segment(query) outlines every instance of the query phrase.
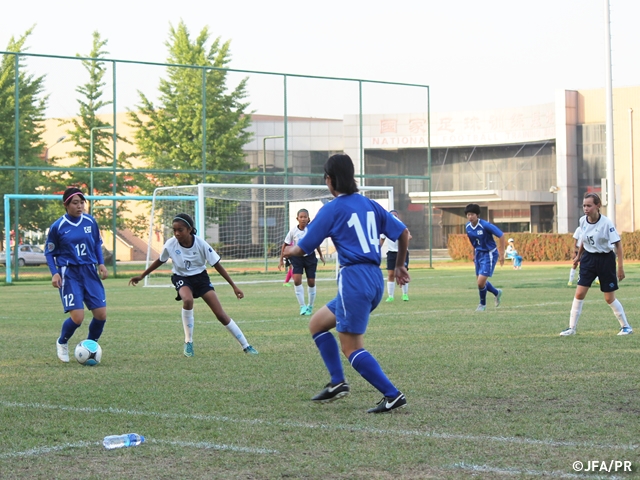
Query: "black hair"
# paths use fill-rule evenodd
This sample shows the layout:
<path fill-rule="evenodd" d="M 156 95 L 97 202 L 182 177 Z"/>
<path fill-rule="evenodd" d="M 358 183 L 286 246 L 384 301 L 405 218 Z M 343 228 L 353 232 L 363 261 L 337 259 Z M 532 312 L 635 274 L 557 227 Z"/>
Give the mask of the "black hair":
<path fill-rule="evenodd" d="M 82 192 L 79 188 L 75 187 L 69 187 L 64 191 L 63 196 L 63 203 L 65 206 L 70 202 L 72 197 L 75 196 L 79 196 L 83 201 L 87 201 L 86 200 Z"/>
<path fill-rule="evenodd" d="M 297 214 L 295 215 L 298 216 L 301 212 L 305 212 L 309 217 L 309 213 L 308 210 L 303 208 L 303 209 L 298 210 Z"/>
<path fill-rule="evenodd" d="M 473 213 L 479 216 L 481 212 L 480 206 L 477 204 L 471 203 L 466 206 L 464 212 L 465 216 L 468 213 Z"/>
<path fill-rule="evenodd" d="M 333 154 L 327 161 L 324 166 L 325 178 L 329 177 L 334 190 L 343 194 L 352 194 L 358 192 L 358 187 L 355 180 L 353 163 L 350 157 L 346 154 Z"/>
<path fill-rule="evenodd" d="M 177 221 L 181 221 L 187 225 L 191 230 L 191 233 L 195 235 L 197 233 L 196 229 L 194 225 L 194 222 L 191 216 L 185 213 L 179 213 L 173 218 L 173 222 Z"/>

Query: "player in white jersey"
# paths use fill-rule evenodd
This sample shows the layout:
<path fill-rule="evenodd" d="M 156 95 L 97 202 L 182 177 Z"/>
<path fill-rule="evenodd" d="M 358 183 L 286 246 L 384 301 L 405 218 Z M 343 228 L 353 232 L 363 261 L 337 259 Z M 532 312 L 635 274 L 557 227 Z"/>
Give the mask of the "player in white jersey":
<path fill-rule="evenodd" d="M 578 283 L 570 314 L 570 322 L 569 327 L 561 332 L 561 336 L 575 335 L 584 300 L 592 283 L 598 276 L 600 280 L 600 288 L 604 295 L 604 299 L 611 308 L 620 325 L 619 335 L 630 335 L 633 331 L 627 320 L 624 310 L 620 302 L 615 298 L 615 292 L 618 288 L 618 282 L 623 280 L 625 276 L 623 265 L 623 252 L 621 240 L 614 226 L 610 220 L 599 212 L 601 204 L 600 197 L 594 193 L 586 193 L 583 200 L 583 209 L 585 216 L 580 219 L 580 238 L 581 244 L 573 262 L 576 267 L 580 262 L 580 271 Z"/>
<path fill-rule="evenodd" d="M 59 289 L 64 311 L 70 315 L 63 323 L 60 336 L 56 342 L 57 356 L 62 362 L 69 363 L 68 341 L 84 320 L 84 304 L 91 310 L 93 317 L 89 326 L 88 339 L 98 341 L 104 329 L 107 314 L 105 289 L 101 281 L 107 278 L 108 272 L 104 264 L 99 226 L 93 217 L 84 213 L 86 200 L 81 190 L 75 187 L 68 187 L 63 194 L 63 203 L 67 212 L 52 224 L 49 230 L 45 252 L 48 266 L 52 275 L 52 286 Z"/>
<path fill-rule="evenodd" d="M 300 307 L 300 315 L 304 315 L 311 316 L 316 296 L 316 288 L 315 281 L 317 265 L 318 262 L 314 251 L 309 254 L 299 257 L 288 258 L 293 268 L 294 291 Z M 290 230 L 286 236 L 282 248 L 278 269 L 281 270 L 284 265 L 284 249 L 290 245 L 297 245 L 307 232 L 307 226 L 310 221 L 308 210 L 304 209 L 300 209 L 297 213 L 296 220 L 298 221 L 298 225 Z M 308 304 L 305 303 L 304 288 L 302 285 L 302 275 L 304 271 L 307 278 Z M 323 264 L 325 264 L 321 249 L 318 246 L 317 251 Z"/>
<path fill-rule="evenodd" d="M 395 286 L 395 265 L 398 252 L 398 242 L 387 238 L 385 235 L 381 235 L 380 240 L 381 248 L 386 241 L 387 249 L 387 256 L 386 260 L 387 266 L 387 292 L 388 296 L 386 302 L 394 302 Z M 409 301 L 408 291 L 409 285 L 409 281 L 402 286 L 402 301 Z M 405 267 L 409 270 L 409 251 L 407 250 L 405 261 Z M 390 210 L 390 213 L 399 219 L 399 217 L 397 210 Z M 409 240 L 411 239 L 411 235 L 409 233 Z"/>
<path fill-rule="evenodd" d="M 181 212 L 173 220 L 172 224 L 174 236 L 166 242 L 159 258 L 155 260 L 142 274 L 131 278 L 129 284 L 134 286 L 146 276 L 171 259 L 173 264 L 172 269 L 173 274 L 171 278 L 177 292 L 176 301 L 183 301 L 182 314 L 182 319 L 185 336 L 184 355 L 188 357 L 194 356 L 193 343 L 194 315 L 193 316 L 194 298 L 201 297 L 210 308 L 216 317 L 240 344 L 244 352 L 250 354 L 259 354 L 249 343 L 241 330 L 230 316 L 223 309 L 212 285 L 207 270 L 207 263 L 213 266 L 220 275 L 229 283 L 238 299 L 242 299 L 245 295 L 235 284 L 220 262 L 220 257 L 210 245 L 200 237 L 196 236 L 193 219 L 187 214 Z"/>
<path fill-rule="evenodd" d="M 338 277 L 338 292 L 335 298 L 316 312 L 310 319 L 309 329 L 331 378 L 323 390 L 311 399 L 316 402 L 327 403 L 349 395 L 350 387 L 345 378 L 337 342 L 330 330 L 334 328 L 338 331 L 342 352 L 356 371 L 383 395 L 377 406 L 369 409 L 368 413 L 385 413 L 407 405 L 406 396 L 390 381 L 376 360 L 364 347 L 364 336 L 370 315 L 382 298 L 384 291 L 384 280 L 380 270 L 381 257 L 379 245 L 380 234 L 384 234 L 390 239 L 399 241 L 395 277 L 400 286 L 411 279 L 404 264 L 408 243 L 409 234 L 405 225 L 376 202 L 358 194 L 352 159 L 346 154 L 337 154 L 330 157 L 324 166 L 326 186 L 335 198 L 320 209 L 305 236 L 298 245 L 285 247 L 285 256 L 294 257 L 312 253 L 329 236 L 336 247 L 341 266 Z"/>
<path fill-rule="evenodd" d="M 578 255 L 579 250 L 582 242 L 582 233 L 581 228 L 582 227 L 578 226 L 575 231 L 573 236 L 574 240 L 574 256 Z M 569 276 L 568 286 L 572 286 L 575 276 L 577 269 L 577 265 L 572 265 Z M 595 281 L 599 286 L 600 282 L 599 279 L 600 278 L 596 277 Z"/>

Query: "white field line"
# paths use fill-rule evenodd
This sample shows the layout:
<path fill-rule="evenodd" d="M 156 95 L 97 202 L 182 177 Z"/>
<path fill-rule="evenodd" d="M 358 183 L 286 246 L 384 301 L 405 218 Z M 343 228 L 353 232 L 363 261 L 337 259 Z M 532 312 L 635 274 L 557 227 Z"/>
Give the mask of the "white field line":
<path fill-rule="evenodd" d="M 216 444 L 208 442 L 189 442 L 148 439 L 145 443 L 161 444 L 200 449 L 209 449 L 225 451 L 230 451 L 238 453 L 263 454 L 280 454 L 275 450 L 261 448 L 241 447 L 233 445 Z M 66 443 L 59 445 L 38 447 L 23 451 L 4 453 L 0 454 L 0 459 L 5 458 L 13 458 L 35 456 L 43 455 L 52 452 L 73 448 L 83 448 L 95 446 L 102 446 L 100 442 L 78 442 L 74 443 Z"/>
<path fill-rule="evenodd" d="M 424 431 L 420 430 L 384 429 L 335 424 L 316 424 L 296 422 L 274 422 L 261 419 L 250 419 L 202 414 L 163 413 L 120 409 L 116 408 L 80 407 L 73 407 L 61 405 L 52 405 L 37 403 L 24 403 L 0 401 L 0 406 L 8 408 L 20 408 L 40 410 L 55 410 L 73 412 L 114 414 L 119 415 L 144 416 L 171 419 L 187 419 L 203 421 L 241 423 L 250 425 L 283 426 L 300 429 L 335 430 L 390 436 L 396 435 L 443 439 L 448 440 L 460 440 L 480 442 L 490 442 L 576 448 L 596 448 L 616 450 L 633 450 L 638 449 L 640 445 L 636 444 L 623 445 L 601 444 L 590 442 L 583 442 L 542 440 L 514 437 L 452 434 Z"/>
<path fill-rule="evenodd" d="M 522 470 L 514 468 L 497 468 L 484 465 L 471 465 L 463 463 L 459 463 L 444 468 L 453 469 L 451 470 L 459 469 L 471 472 L 486 473 L 495 473 L 500 475 L 523 476 L 521 475 L 560 478 L 580 479 L 584 478 L 600 480 L 602 479 L 613 480 L 619 480 L 623 478 L 619 476 L 584 474 L 569 473 L 556 471 L 548 472 L 549 471 L 528 470 Z"/>

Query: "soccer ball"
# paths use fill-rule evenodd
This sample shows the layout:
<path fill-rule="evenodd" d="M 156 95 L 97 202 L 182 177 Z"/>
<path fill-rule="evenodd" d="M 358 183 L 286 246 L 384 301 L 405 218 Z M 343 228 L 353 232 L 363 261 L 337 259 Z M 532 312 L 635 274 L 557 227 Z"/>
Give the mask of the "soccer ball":
<path fill-rule="evenodd" d="M 74 354 L 76 359 L 81 365 L 92 366 L 99 364 L 102 356 L 102 350 L 99 344 L 92 340 L 84 340 L 76 346 Z"/>

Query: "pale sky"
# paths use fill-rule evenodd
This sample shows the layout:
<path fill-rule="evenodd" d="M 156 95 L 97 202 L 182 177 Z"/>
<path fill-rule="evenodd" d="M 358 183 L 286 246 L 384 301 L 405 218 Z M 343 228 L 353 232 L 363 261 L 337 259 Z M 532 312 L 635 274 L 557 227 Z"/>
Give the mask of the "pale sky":
<path fill-rule="evenodd" d="M 93 31 L 98 30 L 107 41 L 108 58 L 160 62 L 167 60 L 166 42 L 170 25 L 183 20 L 194 38 L 207 25 L 212 36 L 231 41 L 231 68 L 248 70 L 422 84 L 430 86 L 432 111 L 452 111 L 524 106 L 554 102 L 556 89 L 604 88 L 605 84 L 605 0 L 447 0 L 390 0 L 301 2 L 285 0 L 259 1 L 128 1 L 32 0 L 28 2 L 6 1 L 0 16 L 0 50 L 5 50 L 11 36 L 20 37 L 31 25 L 37 25 L 27 44 L 31 53 L 71 56 L 89 54 Z M 611 0 L 613 87 L 640 85 L 640 0 Z M 357 113 L 357 84 L 289 79 L 289 115 L 340 116 L 344 113 Z M 47 75 L 46 87 L 50 97 L 49 116 L 70 116 L 77 113 L 75 87 L 88 80 L 78 61 L 27 60 L 31 73 Z M 424 111 L 426 103 L 424 90 L 364 87 L 365 113 Z M 153 98 L 162 68 L 117 66 L 118 110 L 135 107 L 138 88 Z M 251 108 L 262 114 L 282 114 L 282 78 L 250 74 Z M 231 77 L 230 84 L 241 77 Z"/>

